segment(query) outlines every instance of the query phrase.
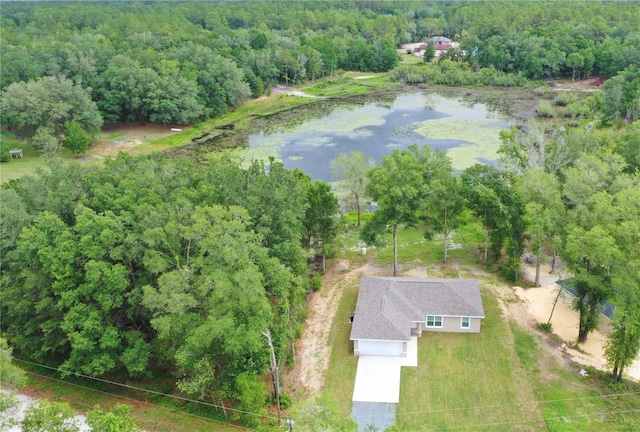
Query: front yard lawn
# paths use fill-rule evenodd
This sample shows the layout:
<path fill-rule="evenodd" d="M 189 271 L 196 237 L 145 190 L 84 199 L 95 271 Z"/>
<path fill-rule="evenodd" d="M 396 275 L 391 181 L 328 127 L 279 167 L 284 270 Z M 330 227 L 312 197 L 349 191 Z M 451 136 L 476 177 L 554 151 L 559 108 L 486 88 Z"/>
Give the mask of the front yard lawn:
<path fill-rule="evenodd" d="M 397 408 L 397 425 L 403 430 L 418 430 L 422 427 L 440 429 L 499 430 L 500 425 L 540 416 L 534 405 L 519 405 L 519 403 L 536 400 L 531 388 L 524 382 L 509 325 L 503 321 L 497 300 L 487 288 L 483 288 L 483 302 L 486 316 L 480 334 L 469 334 L 425 332 L 419 340 L 418 368 L 402 368 L 400 401 Z M 518 430 L 539 430 L 541 424 L 524 424 Z M 503 429 L 511 430 L 512 425 Z"/>

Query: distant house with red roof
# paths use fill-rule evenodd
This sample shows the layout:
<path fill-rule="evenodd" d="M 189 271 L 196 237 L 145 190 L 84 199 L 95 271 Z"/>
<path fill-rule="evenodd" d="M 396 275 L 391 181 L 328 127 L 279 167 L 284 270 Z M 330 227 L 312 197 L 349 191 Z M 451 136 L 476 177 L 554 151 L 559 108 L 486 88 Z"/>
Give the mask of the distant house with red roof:
<path fill-rule="evenodd" d="M 456 51 L 460 51 L 459 44 L 460 43 L 454 42 L 450 39 L 443 36 L 434 36 L 424 43 L 420 45 L 412 50 L 414 55 L 419 57 L 423 57 L 428 43 L 433 44 L 435 48 L 435 57 L 439 56 L 444 53 L 446 53 L 449 49 L 453 49 Z"/>

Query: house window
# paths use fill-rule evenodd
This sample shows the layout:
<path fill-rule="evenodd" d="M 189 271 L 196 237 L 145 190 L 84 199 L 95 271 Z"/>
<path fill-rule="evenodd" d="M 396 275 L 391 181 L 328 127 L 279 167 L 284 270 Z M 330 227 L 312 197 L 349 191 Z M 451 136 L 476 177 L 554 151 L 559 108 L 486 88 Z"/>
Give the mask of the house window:
<path fill-rule="evenodd" d="M 469 329 L 470 327 L 470 317 L 461 317 L 461 328 L 464 329 Z"/>
<path fill-rule="evenodd" d="M 443 324 L 443 317 L 441 316 L 436 316 L 428 315 L 427 318 L 427 325 L 426 323 L 427 328 L 442 328 Z"/>

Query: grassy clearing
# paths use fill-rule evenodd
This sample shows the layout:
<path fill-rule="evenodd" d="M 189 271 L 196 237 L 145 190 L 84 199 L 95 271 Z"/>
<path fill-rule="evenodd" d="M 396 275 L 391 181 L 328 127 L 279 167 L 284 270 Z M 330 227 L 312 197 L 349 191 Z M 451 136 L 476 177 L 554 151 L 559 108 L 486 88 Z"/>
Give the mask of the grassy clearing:
<path fill-rule="evenodd" d="M 541 359 L 548 355 L 541 350 L 539 343 L 546 343 L 545 340 L 535 338 L 515 324 L 511 323 L 515 339 L 515 348 L 521 364 L 527 371 L 527 375 L 533 389 L 546 430 L 553 432 L 610 431 L 633 431 L 640 430 L 640 384 L 629 382 L 615 384 L 611 383 L 609 373 L 598 371 L 592 368 L 588 368 L 589 377 L 581 377 L 574 372 L 565 370 L 551 358 L 546 361 L 552 361 L 551 366 L 540 367 Z M 611 397 L 603 397 L 599 395 L 620 395 Z"/>
<path fill-rule="evenodd" d="M 102 137 L 104 139 L 111 140 L 115 140 L 126 137 L 124 136 L 126 135 L 122 132 L 111 132 L 113 133 L 103 134 Z"/>
<path fill-rule="evenodd" d="M 416 56 L 413 54 L 402 53 L 401 55 L 400 53 L 400 60 L 401 58 L 400 64 L 405 65 L 409 65 L 422 64 L 424 63 L 424 59 L 422 57 Z"/>
<path fill-rule="evenodd" d="M 357 73 L 346 73 L 339 77 L 325 79 L 304 88 L 304 92 L 324 97 L 332 97 L 348 95 L 358 95 L 367 94 L 385 87 L 392 87 L 397 84 L 386 81 L 387 74 L 369 73 L 371 74 Z"/>
<path fill-rule="evenodd" d="M 442 263 L 444 258 L 444 247 L 442 239 L 425 240 L 425 227 L 405 227 L 398 230 L 398 263 L 407 264 Z M 451 240 L 452 244 L 465 246 L 457 249 L 448 250 L 449 261 L 464 264 L 476 263 L 480 245 L 484 239 L 484 235 L 480 226 L 470 222 L 459 228 Z M 376 261 L 383 265 L 393 265 L 393 250 L 392 237 L 390 233 L 385 237 L 385 245 L 377 249 Z"/>
<path fill-rule="evenodd" d="M 39 170 L 47 168 L 47 161 L 43 153 L 35 149 L 30 143 L 25 140 L 17 139 L 12 133 L 2 132 L 0 135 L 0 142 L 9 149 L 17 148 L 23 150 L 23 159 L 12 159 L 8 162 L 0 163 L 0 183 L 19 178 L 25 175 L 33 174 Z M 73 154 L 67 149 L 63 149 L 61 155 L 64 160 L 70 161 L 77 160 L 79 156 Z"/>
<path fill-rule="evenodd" d="M 35 172 L 37 168 L 45 165 L 41 157 L 42 154 L 36 151 L 33 146 L 20 140 L 16 139 L 14 135 L 3 131 L 0 135 L 0 142 L 3 147 L 9 149 L 17 148 L 23 151 L 23 159 L 12 159 L 7 162 L 0 163 L 0 182 L 4 182 L 13 179 Z"/>
<path fill-rule="evenodd" d="M 364 245 L 359 236 L 359 231 L 357 225 L 357 212 L 351 211 L 342 214 L 340 224 L 341 231 L 337 239 L 337 257 L 348 260 L 353 266 L 362 265 L 367 261 L 366 256 L 362 256 L 361 249 Z M 367 221 L 371 219 L 374 213 L 368 212 L 361 212 L 361 226 L 365 225 Z"/>

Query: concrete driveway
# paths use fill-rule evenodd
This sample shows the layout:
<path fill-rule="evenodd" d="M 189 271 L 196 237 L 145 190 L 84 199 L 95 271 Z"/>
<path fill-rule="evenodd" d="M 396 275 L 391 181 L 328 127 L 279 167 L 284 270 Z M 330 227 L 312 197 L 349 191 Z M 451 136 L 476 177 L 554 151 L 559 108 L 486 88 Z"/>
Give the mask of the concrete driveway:
<path fill-rule="evenodd" d="M 400 372 L 402 366 L 417 366 L 417 337 L 412 337 L 408 345 L 407 357 L 363 356 L 359 357 L 352 401 L 356 402 L 399 403 L 400 383 Z"/>
<path fill-rule="evenodd" d="M 358 431 L 370 431 L 372 430 L 383 431 L 395 424 L 396 408 L 397 404 L 393 403 L 363 402 L 353 402 L 351 417 L 358 425 Z"/>

